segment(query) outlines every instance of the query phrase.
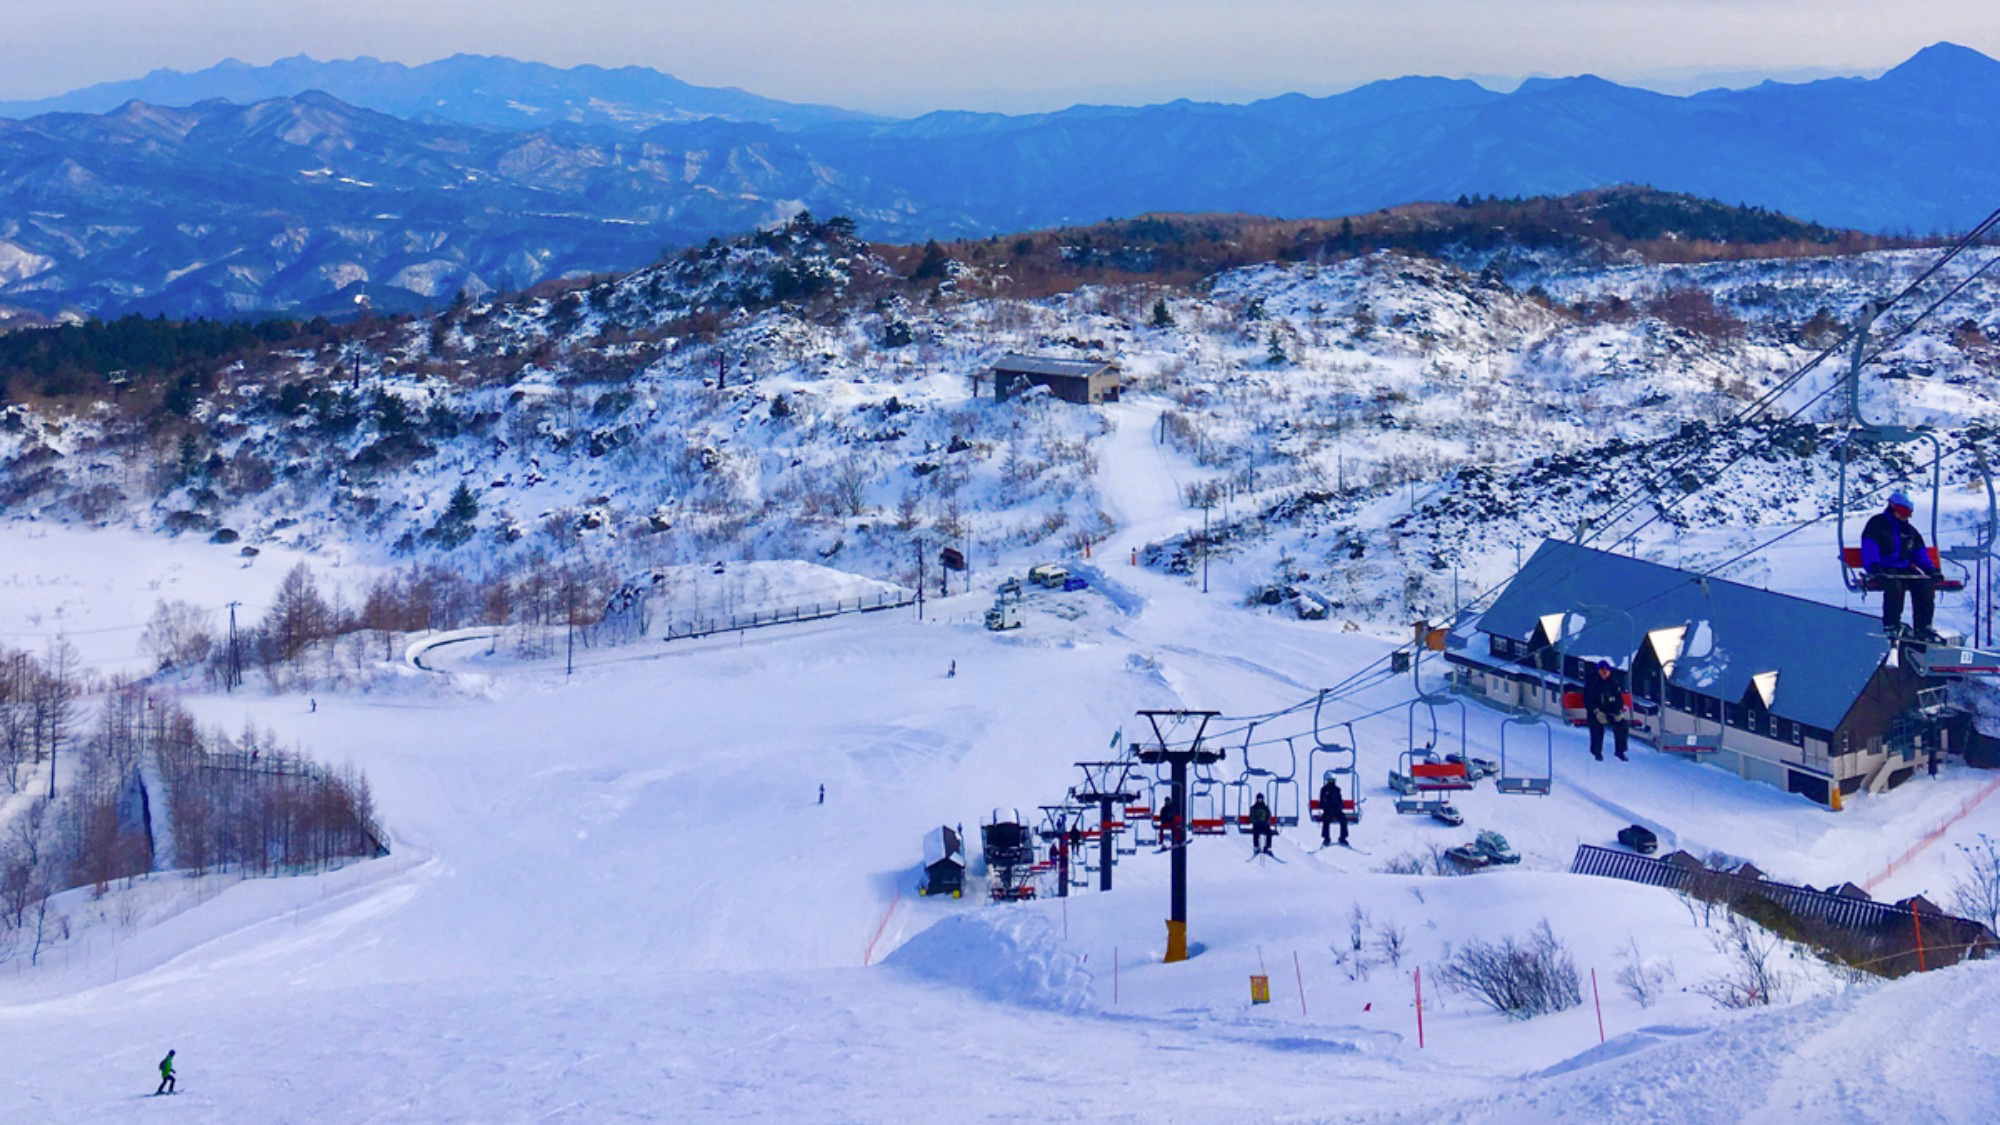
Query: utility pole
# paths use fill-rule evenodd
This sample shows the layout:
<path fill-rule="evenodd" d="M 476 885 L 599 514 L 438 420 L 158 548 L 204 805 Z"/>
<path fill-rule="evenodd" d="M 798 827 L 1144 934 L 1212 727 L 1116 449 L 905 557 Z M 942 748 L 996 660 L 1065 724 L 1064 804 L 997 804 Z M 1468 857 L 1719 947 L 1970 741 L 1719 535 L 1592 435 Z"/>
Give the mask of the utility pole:
<path fill-rule="evenodd" d="M 1206 595 L 1209 591 L 1209 512 L 1212 502 L 1205 500 L 1203 508 L 1204 516 L 1202 547 L 1202 592 Z"/>
<path fill-rule="evenodd" d="M 225 691 L 231 691 L 240 681 L 241 677 L 237 627 L 236 610 L 243 603 L 232 601 L 226 604 L 229 611 L 229 649 L 225 677 Z"/>
<path fill-rule="evenodd" d="M 924 587 L 926 579 L 924 552 L 925 544 L 923 538 L 918 538 L 915 542 L 917 569 L 916 598 L 916 609 L 917 619 L 920 623 L 924 618 Z"/>
<path fill-rule="evenodd" d="M 1099 810 L 1100 891 L 1107 892 L 1113 889 L 1113 868 L 1115 857 L 1113 824 L 1119 819 L 1113 813 L 1114 804 L 1123 805 L 1137 799 L 1138 794 L 1125 790 L 1133 762 L 1127 761 L 1091 761 L 1074 763 L 1084 772 L 1085 784 L 1080 788 L 1071 788 L 1069 795 L 1074 800 L 1098 803 Z M 1118 770 L 1114 781 L 1112 772 Z"/>
<path fill-rule="evenodd" d="M 1214 711 L 1150 710 L 1137 712 L 1149 722 L 1155 735 L 1155 744 L 1139 749 L 1136 756 L 1139 763 L 1151 765 L 1166 763 L 1170 766 L 1172 798 L 1177 813 L 1173 827 L 1174 838 L 1171 843 L 1171 885 L 1167 948 L 1163 960 L 1168 962 L 1183 961 L 1188 957 L 1187 928 L 1187 792 L 1188 766 L 1213 764 L 1226 756 L 1226 750 L 1208 750 L 1201 745 L 1208 722 L 1220 714 Z M 1200 721 L 1193 738 L 1184 748 L 1170 748 L 1159 723 L 1162 718 Z"/>

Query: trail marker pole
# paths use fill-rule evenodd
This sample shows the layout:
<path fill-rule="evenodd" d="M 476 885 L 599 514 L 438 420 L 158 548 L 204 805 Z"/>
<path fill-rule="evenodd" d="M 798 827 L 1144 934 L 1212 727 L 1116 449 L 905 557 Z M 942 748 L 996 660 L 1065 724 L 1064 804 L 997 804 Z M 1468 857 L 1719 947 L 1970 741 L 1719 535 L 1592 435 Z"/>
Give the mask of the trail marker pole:
<path fill-rule="evenodd" d="M 1303 987 L 1302 971 L 1296 949 L 1294 953 L 1295 971 L 1295 977 L 1297 981 L 1302 1017 L 1307 1015 L 1307 1008 L 1305 995 Z"/>
<path fill-rule="evenodd" d="M 1594 1004 L 1601 1045 L 1606 1041 L 1601 1006 L 1601 999 L 1598 986 L 1597 975 L 1593 966 L 1591 973 L 1591 978 Z"/>
<path fill-rule="evenodd" d="M 1421 985 L 1421 968 L 1417 967 L 1413 973 L 1415 996 L 1417 1031 L 1419 1048 L 1423 1049 L 1425 1045 L 1423 1019 L 1423 1011 Z"/>
<path fill-rule="evenodd" d="M 1920 918 L 1917 912 L 1914 900 L 1911 901 L 1910 908 L 1915 938 L 1915 950 L 1918 973 L 1926 971 L 1924 946 Z"/>

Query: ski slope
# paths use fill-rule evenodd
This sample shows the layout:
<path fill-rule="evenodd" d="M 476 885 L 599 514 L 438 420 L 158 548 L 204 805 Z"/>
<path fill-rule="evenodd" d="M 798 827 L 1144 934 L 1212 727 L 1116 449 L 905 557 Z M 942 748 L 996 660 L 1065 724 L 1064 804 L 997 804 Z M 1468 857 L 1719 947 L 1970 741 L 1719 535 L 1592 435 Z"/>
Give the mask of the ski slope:
<path fill-rule="evenodd" d="M 75 931 L 36 966 L 0 962 L 0 1121 L 129 1121 L 167 1047 L 177 1049 L 184 1093 L 143 1109 L 179 1121 L 994 1120 L 1744 1121 L 1803 1111 L 1834 1121 L 1986 1121 L 2000 1103 L 1989 1046 L 2000 973 L 1980 964 L 1893 984 L 1848 985 L 1806 961 L 1787 962 L 1795 1004 L 1746 1015 L 1719 1013 L 1692 989 L 1724 968 L 1707 932 L 1669 894 L 1564 873 L 1572 850 L 1638 818 L 1663 827 L 1663 843 L 1740 855 L 1784 879 L 1860 881 L 1952 813 L 1988 779 L 1959 769 L 1831 815 L 1804 800 L 1639 748 L 1630 763 L 1591 763 L 1577 731 L 1555 733 L 1555 794 L 1543 799 L 1464 794 L 1465 829 L 1395 815 L 1382 778 L 1407 740 L 1409 681 L 1388 679 L 1345 702 L 1360 722 L 1366 812 L 1351 849 L 1316 850 L 1316 832 L 1289 829 L 1264 861 L 1238 836 L 1196 840 L 1190 853 L 1192 960 L 1162 965 L 1167 858 L 1146 851 L 1119 862 L 1115 892 L 1009 906 L 915 897 L 923 832 L 1056 801 L 1140 707 L 1212 708 L 1239 715 L 1284 708 L 1380 656 L 1399 639 L 1242 609 L 1237 593 L 1129 566 L 1129 546 L 1187 524 L 1178 491 L 1195 470 L 1149 438 L 1157 403 L 1117 405 L 1099 484 L 1122 529 L 1096 558 L 1091 591 L 1031 594 L 1024 630 L 991 635 L 976 624 L 984 592 L 899 611 L 580 653 L 576 673 L 470 644 L 432 649 L 409 691 L 361 694 L 194 696 L 187 702 L 210 722 L 268 726 L 323 758 L 367 771 L 395 854 L 318 877 L 243 881 L 163 875 L 95 901 L 84 888 L 59 900 Z M 1519 936 L 1546 918 L 1586 976 L 1584 1005 L 1521 1026 L 1433 981 L 1447 947 L 1471 937 Z M 1466 840 L 1478 827 L 1501 830 L 1525 856 L 1521 866 L 1458 879 L 1379 874 L 1388 859 Z M 1953 841 L 2000 829 L 2000 805 L 1979 807 L 1875 891 L 1948 898 Z M 1676 986 L 1644 1010 L 1613 984 L 1628 946 L 1675 969 Z M 1470 748 L 1494 755 L 1499 715 L 1469 712 Z M 1411 969 L 1425 970 L 1425 1043 L 1418 1047 Z M 1347 931 L 1358 906 L 1370 967 L 1355 968 Z M 1405 934 L 1400 965 L 1377 952 L 1383 925 Z M 1272 978 L 1273 1004 L 1247 1003 L 1252 973 Z M 1587 976 L 1596 971 L 1608 1042 L 1601 1046 Z"/>

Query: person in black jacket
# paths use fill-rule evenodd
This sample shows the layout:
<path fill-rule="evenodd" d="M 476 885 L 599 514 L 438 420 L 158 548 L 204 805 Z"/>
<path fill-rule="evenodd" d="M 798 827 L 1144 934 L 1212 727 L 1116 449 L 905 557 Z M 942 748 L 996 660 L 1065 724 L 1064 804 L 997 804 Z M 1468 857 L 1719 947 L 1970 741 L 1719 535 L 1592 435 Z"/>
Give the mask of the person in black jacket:
<path fill-rule="evenodd" d="M 1263 795 L 1258 794 L 1248 812 L 1253 843 L 1253 855 L 1258 853 L 1271 854 L 1271 845 L 1275 835 L 1272 823 L 1272 815 Z"/>
<path fill-rule="evenodd" d="M 1158 812 L 1159 823 L 1160 847 L 1164 849 L 1176 846 L 1185 842 L 1180 830 L 1181 810 L 1173 795 L 1169 793 L 1163 801 Z"/>
<path fill-rule="evenodd" d="M 1344 797 L 1332 770 L 1325 772 L 1323 784 L 1319 794 L 1323 846 L 1331 846 L 1331 825 L 1339 824 L 1339 844 L 1348 845 L 1348 821 L 1344 809 Z"/>
<path fill-rule="evenodd" d="M 1900 491 L 1891 494 L 1886 509 L 1870 518 L 1862 531 L 1861 554 L 1863 565 L 1871 579 L 1880 586 L 1883 598 L 1882 620 L 1886 633 L 1899 634 L 1906 592 L 1912 607 L 1911 629 L 1920 640 L 1936 640 L 1932 627 L 1935 606 L 1934 587 L 1941 575 L 1932 562 L 1923 536 L 1910 522 L 1914 509 L 1907 495 Z"/>
<path fill-rule="evenodd" d="M 1594 759 L 1602 762 L 1604 733 L 1608 726 L 1613 732 L 1616 757 L 1622 761 L 1628 760 L 1628 724 L 1623 689 L 1613 674 L 1612 664 L 1605 660 L 1599 660 L 1591 674 L 1587 675 L 1582 694 L 1590 738 L 1590 750 Z"/>

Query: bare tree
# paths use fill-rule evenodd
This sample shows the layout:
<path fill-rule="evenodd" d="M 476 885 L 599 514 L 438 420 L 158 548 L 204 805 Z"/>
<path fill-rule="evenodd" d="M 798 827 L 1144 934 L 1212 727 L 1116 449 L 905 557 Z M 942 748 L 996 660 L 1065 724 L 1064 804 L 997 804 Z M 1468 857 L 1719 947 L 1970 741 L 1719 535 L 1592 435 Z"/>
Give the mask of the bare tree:
<path fill-rule="evenodd" d="M 142 643 L 163 668 L 180 668 L 198 665 L 207 658 L 214 645 L 211 613 L 186 601 L 163 601 L 157 604 L 153 615 L 142 636 Z"/>
<path fill-rule="evenodd" d="M 1774 962 L 1783 942 L 1780 936 L 1731 911 L 1723 931 L 1711 936 L 1716 948 L 1729 960 L 1730 968 L 1726 974 L 1697 986 L 1698 991 L 1726 1010 L 1770 1005 L 1782 1002 L 1789 992 L 1789 981 Z"/>
<path fill-rule="evenodd" d="M 1623 963 L 1617 972 L 1616 979 L 1623 991 L 1644 1009 L 1652 1006 L 1673 980 L 1675 975 L 1670 962 L 1648 962 L 1633 937 L 1626 948 L 1619 953 Z"/>
<path fill-rule="evenodd" d="M 1965 863 L 1964 874 L 1953 883 L 1954 908 L 1965 916 L 1984 923 L 1989 929 L 2000 930 L 2000 842 L 1982 832 L 1974 844 L 1960 844 L 1959 848 Z"/>
<path fill-rule="evenodd" d="M 1450 954 L 1440 976 L 1446 986 L 1474 997 L 1510 1018 L 1525 1019 L 1570 1008 L 1581 1003 L 1580 979 L 1569 950 L 1556 938 L 1546 918 L 1524 939 L 1506 937 L 1496 944 L 1474 939 Z"/>

